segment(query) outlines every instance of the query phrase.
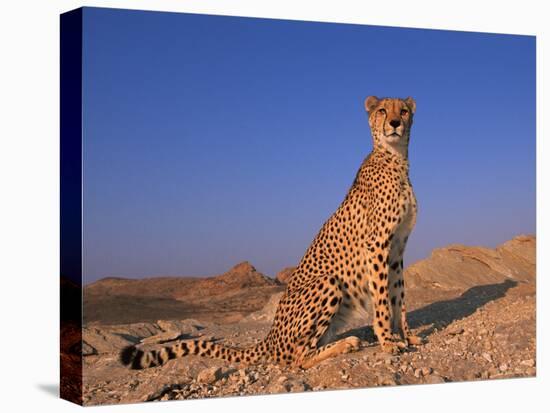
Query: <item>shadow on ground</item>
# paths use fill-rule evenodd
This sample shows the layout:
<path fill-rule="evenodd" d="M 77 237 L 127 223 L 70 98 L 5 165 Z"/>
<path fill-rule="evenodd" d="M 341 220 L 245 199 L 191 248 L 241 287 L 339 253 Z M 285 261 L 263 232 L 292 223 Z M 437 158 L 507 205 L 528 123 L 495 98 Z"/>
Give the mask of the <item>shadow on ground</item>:
<path fill-rule="evenodd" d="M 410 312 L 407 316 L 408 321 L 411 328 L 417 328 L 427 326 L 432 327 L 423 333 L 427 337 L 433 330 L 433 328 L 444 328 L 455 321 L 471 315 L 478 309 L 490 302 L 503 297 L 509 289 L 515 287 L 518 283 L 512 280 L 506 280 L 501 283 L 484 285 L 472 287 L 456 298 L 452 299 L 435 302 L 419 309 Z"/>
<path fill-rule="evenodd" d="M 407 321 L 412 329 L 428 327 L 419 334 L 426 339 L 436 328 L 440 329 L 444 328 L 455 321 L 471 315 L 478 309 L 490 302 L 498 299 L 504 297 L 509 289 L 515 287 L 519 282 L 511 280 L 506 280 L 501 283 L 484 285 L 472 287 L 456 298 L 435 302 L 419 309 L 413 311 L 407 314 Z M 370 342 L 376 341 L 372 326 L 367 326 L 348 331 L 341 336 L 343 337 L 353 335 Z"/>

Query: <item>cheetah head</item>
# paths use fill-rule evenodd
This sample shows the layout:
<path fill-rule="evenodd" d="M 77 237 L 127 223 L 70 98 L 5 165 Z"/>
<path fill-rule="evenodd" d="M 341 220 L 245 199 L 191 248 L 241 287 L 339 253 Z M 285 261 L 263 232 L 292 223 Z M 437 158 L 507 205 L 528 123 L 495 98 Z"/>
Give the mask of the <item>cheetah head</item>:
<path fill-rule="evenodd" d="M 410 131 L 416 106 L 414 99 L 410 97 L 405 99 L 395 98 L 378 98 L 374 96 L 369 96 L 365 101 L 365 108 L 369 116 L 369 122 L 375 147 L 381 146 L 393 152 L 407 153 Z"/>

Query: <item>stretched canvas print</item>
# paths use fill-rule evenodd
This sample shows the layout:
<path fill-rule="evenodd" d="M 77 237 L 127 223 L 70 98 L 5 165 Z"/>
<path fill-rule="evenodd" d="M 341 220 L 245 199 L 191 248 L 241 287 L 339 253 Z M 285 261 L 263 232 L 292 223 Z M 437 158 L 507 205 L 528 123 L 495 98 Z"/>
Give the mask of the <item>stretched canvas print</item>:
<path fill-rule="evenodd" d="M 535 285 L 535 37 L 527 36 L 95 8 L 81 8 L 61 15 L 61 397 L 83 405 L 93 405 L 408 385 L 536 376 Z"/>

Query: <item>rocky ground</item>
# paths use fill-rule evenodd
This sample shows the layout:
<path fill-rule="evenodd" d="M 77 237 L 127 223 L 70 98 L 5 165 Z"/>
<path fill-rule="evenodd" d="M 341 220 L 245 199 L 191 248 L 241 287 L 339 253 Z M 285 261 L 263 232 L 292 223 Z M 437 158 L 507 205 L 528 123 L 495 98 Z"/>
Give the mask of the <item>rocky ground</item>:
<path fill-rule="evenodd" d="M 244 367 L 194 356 L 173 360 L 161 367 L 144 370 L 129 370 L 120 365 L 117 358 L 119 349 L 130 343 L 137 343 L 146 348 L 156 347 L 176 339 L 196 338 L 219 339 L 232 345 L 251 345 L 267 334 L 280 292 L 274 292 L 261 310 L 252 312 L 235 322 L 214 322 L 203 319 L 170 320 L 125 324 L 88 323 L 83 332 L 84 344 L 84 403 L 88 405 L 274 393 L 312 391 L 350 388 L 536 376 L 535 313 L 535 237 L 521 236 L 493 249 L 452 245 L 435 251 L 431 257 L 408 268 L 406 274 L 409 308 L 408 318 L 413 331 L 425 339 L 424 344 L 393 355 L 381 352 L 367 320 L 354 320 L 341 335 L 356 335 L 363 340 L 362 348 L 358 351 L 327 360 L 308 370 L 294 369 L 268 365 Z"/>

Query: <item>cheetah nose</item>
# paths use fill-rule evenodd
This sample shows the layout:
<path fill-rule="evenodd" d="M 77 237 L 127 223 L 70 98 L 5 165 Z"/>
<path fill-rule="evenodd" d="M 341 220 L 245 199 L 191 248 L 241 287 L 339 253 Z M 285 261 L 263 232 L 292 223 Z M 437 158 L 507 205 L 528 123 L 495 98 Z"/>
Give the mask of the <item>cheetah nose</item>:
<path fill-rule="evenodd" d="M 390 121 L 390 125 L 394 128 L 395 128 L 399 127 L 401 123 L 400 120 L 395 119 Z"/>

